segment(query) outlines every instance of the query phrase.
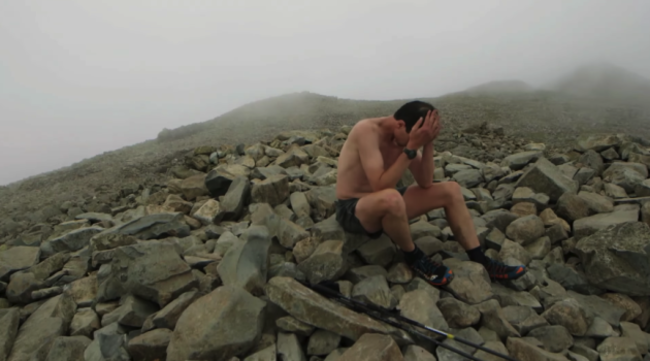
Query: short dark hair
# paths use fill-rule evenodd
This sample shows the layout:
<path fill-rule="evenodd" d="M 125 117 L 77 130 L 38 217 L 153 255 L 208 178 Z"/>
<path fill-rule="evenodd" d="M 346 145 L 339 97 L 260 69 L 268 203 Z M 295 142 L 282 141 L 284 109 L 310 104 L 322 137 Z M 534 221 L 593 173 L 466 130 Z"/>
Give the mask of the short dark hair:
<path fill-rule="evenodd" d="M 394 118 L 397 120 L 401 120 L 405 122 L 407 132 L 410 132 L 412 128 L 417 122 L 421 118 L 426 117 L 428 111 L 432 111 L 436 109 L 433 105 L 426 102 L 416 100 L 408 102 L 400 107 L 394 114 Z"/>

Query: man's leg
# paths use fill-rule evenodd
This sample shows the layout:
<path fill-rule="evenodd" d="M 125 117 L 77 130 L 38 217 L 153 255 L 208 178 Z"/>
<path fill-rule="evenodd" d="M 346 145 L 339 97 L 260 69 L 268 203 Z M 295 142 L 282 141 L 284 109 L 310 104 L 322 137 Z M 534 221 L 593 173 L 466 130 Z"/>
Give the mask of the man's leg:
<path fill-rule="evenodd" d="M 486 257 L 481 248 L 472 219 L 463 197 L 460 185 L 455 182 L 441 182 L 432 184 L 430 188 L 422 188 L 418 186 L 410 186 L 404 194 L 407 215 L 409 219 L 417 217 L 434 209 L 444 208 L 449 225 L 456 239 L 466 251 L 470 259 L 485 266 L 491 278 L 504 279 L 516 279 L 525 274 L 526 269 L 523 265 L 515 266 L 507 266 L 500 262 Z"/>
<path fill-rule="evenodd" d="M 413 243 L 410 232 L 409 219 L 405 202 L 403 197 L 396 189 L 387 189 L 363 197 L 358 201 L 355 211 L 355 215 L 363 227 L 370 233 L 382 230 L 396 243 L 404 253 L 407 264 L 426 281 L 435 286 L 445 285 L 452 280 L 453 274 L 451 270 L 432 261 Z"/>

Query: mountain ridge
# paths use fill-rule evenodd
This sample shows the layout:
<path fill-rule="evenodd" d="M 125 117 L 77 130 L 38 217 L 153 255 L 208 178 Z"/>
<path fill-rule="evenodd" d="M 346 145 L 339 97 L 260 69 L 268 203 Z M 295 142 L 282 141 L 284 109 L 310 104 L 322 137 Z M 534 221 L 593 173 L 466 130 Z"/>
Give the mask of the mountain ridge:
<path fill-rule="evenodd" d="M 198 146 L 209 145 L 218 147 L 240 143 L 250 144 L 271 138 L 279 132 L 288 130 L 334 128 L 344 125 L 352 125 L 362 118 L 392 114 L 406 99 L 382 100 L 358 100 L 301 91 L 265 98 L 239 106 L 212 119 L 161 131 L 156 138 L 90 157 L 66 167 L 27 178 L 0 188 L 0 200 L 7 213 L 20 199 L 31 205 L 39 202 L 61 203 L 73 193 L 87 197 L 104 188 L 117 188 L 126 183 L 164 182 L 170 163 Z M 457 133 L 467 126 L 484 122 L 503 127 L 506 132 L 534 141 L 547 142 L 550 147 L 560 147 L 588 129 L 590 133 L 624 133 L 644 137 L 649 137 L 650 107 L 614 97 L 595 100 L 590 96 L 584 96 L 579 93 L 536 88 L 532 89 L 523 82 L 510 80 L 490 82 L 473 87 L 469 91 L 453 93 L 437 97 L 419 99 L 432 102 L 440 109 L 443 119 L 443 134 L 447 136 Z M 524 91 L 510 91 L 513 87 Z M 489 91 L 496 86 L 498 91 Z M 622 80 L 620 84 L 631 83 Z"/>

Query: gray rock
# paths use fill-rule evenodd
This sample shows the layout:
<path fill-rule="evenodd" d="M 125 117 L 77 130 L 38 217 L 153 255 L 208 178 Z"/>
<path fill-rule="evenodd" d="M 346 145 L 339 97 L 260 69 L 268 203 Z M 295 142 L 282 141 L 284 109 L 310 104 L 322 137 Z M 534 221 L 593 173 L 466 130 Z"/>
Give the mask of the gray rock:
<path fill-rule="evenodd" d="M 289 198 L 292 210 L 293 210 L 297 217 L 306 217 L 310 216 L 311 212 L 311 207 L 307 199 L 307 198 L 303 192 L 292 192 Z"/>
<path fill-rule="evenodd" d="M 249 179 L 244 176 L 238 176 L 231 183 L 223 199 L 220 203 L 221 210 L 223 213 L 223 220 L 232 220 L 237 219 L 241 216 L 244 209 L 250 201 L 251 188 Z"/>
<path fill-rule="evenodd" d="M 333 332 L 322 329 L 317 329 L 309 338 L 307 346 L 307 355 L 317 355 L 321 356 L 326 355 L 337 349 L 341 340 L 341 336 Z"/>
<path fill-rule="evenodd" d="M 650 196 L 650 179 L 646 179 L 635 187 L 635 193 L 637 197 L 645 197 Z"/>
<path fill-rule="evenodd" d="M 403 355 L 405 361 L 436 361 L 437 359 L 428 351 L 424 348 L 416 345 L 410 345 L 405 348 Z"/>
<path fill-rule="evenodd" d="M 627 198 L 628 196 L 626 190 L 619 186 L 615 184 L 611 183 L 605 183 L 604 186 L 605 194 L 606 196 L 614 199 L 618 199 Z"/>
<path fill-rule="evenodd" d="M 455 328 L 465 328 L 477 324 L 480 319 L 481 314 L 476 308 L 452 297 L 449 297 L 438 300 L 437 305 L 440 310 L 445 317 L 445 319 L 450 327 Z"/>
<path fill-rule="evenodd" d="M 247 167 L 242 165 L 232 164 L 230 165 L 222 165 L 218 166 L 206 174 L 204 183 L 209 193 L 213 197 L 218 197 L 226 194 L 232 182 L 239 176 L 243 176 L 248 178 L 251 174 L 251 170 Z"/>
<path fill-rule="evenodd" d="M 543 317 L 539 316 L 533 308 L 526 306 L 507 306 L 502 309 L 505 319 L 522 335 L 526 335 L 530 332 L 538 328 L 549 325 L 548 323 Z"/>
<path fill-rule="evenodd" d="M 127 295 L 124 299 L 122 304 L 118 308 L 103 316 L 102 321 L 102 326 L 106 326 L 112 323 L 117 322 L 122 325 L 131 327 L 140 328 L 148 316 L 158 311 L 157 305 L 153 303 L 131 295 Z"/>
<path fill-rule="evenodd" d="M 621 322 L 621 337 L 627 337 L 633 339 L 636 344 L 640 354 L 645 356 L 648 352 L 650 337 L 646 333 L 642 331 L 638 324 L 633 323 L 629 322 Z"/>
<path fill-rule="evenodd" d="M 489 307 L 481 310 L 482 317 L 481 318 L 480 325 L 494 331 L 498 335 L 499 339 L 506 339 L 512 337 L 522 337 L 519 333 L 508 321 L 503 311 L 495 300 L 492 300 L 484 303 L 490 303 Z"/>
<path fill-rule="evenodd" d="M 258 183 L 254 183 L 251 190 L 251 201 L 257 203 L 269 203 L 272 207 L 282 203 L 290 196 L 289 183 L 289 178 L 285 175 L 281 174 L 268 177 L 268 178 Z"/>
<path fill-rule="evenodd" d="M 190 235 L 190 231 L 189 227 L 184 221 L 184 214 L 178 212 L 173 213 L 161 213 L 146 215 L 112 228 L 106 230 L 96 235 L 96 237 L 103 236 L 107 234 L 113 234 L 130 235 L 142 240 L 156 239 L 160 239 L 168 237 L 185 237 Z"/>
<path fill-rule="evenodd" d="M 207 226 L 218 223 L 224 218 L 224 213 L 221 208 L 220 204 L 217 200 L 209 199 L 193 214 L 193 218 L 201 222 L 202 226 Z"/>
<path fill-rule="evenodd" d="M 597 350 L 602 361 L 627 360 L 642 361 L 642 356 L 638 351 L 637 345 L 633 339 L 626 337 L 607 337 L 598 345 Z"/>
<path fill-rule="evenodd" d="M 206 177 L 205 173 L 198 173 L 200 174 L 193 175 L 180 181 L 178 185 L 180 193 L 182 193 L 185 199 L 189 201 L 192 201 L 199 197 L 204 196 L 209 194 L 209 190 L 206 186 Z"/>
<path fill-rule="evenodd" d="M 601 152 L 614 147 L 620 145 L 620 139 L 616 135 L 588 134 L 581 134 L 577 139 L 574 147 L 577 151 L 581 152 L 585 152 L 589 150 L 593 150 L 597 152 Z"/>
<path fill-rule="evenodd" d="M 505 234 L 507 227 L 514 221 L 518 218 L 516 215 L 509 211 L 504 209 L 497 209 L 486 212 L 481 218 L 486 222 L 486 228 L 496 228 Z"/>
<path fill-rule="evenodd" d="M 70 336 L 81 336 L 92 337 L 94 331 L 100 328 L 101 324 L 98 316 L 93 309 L 89 307 L 79 308 L 75 314 L 71 322 L 70 327 Z"/>
<path fill-rule="evenodd" d="M 476 304 L 485 301 L 493 296 L 490 279 L 486 269 L 480 264 L 468 261 L 461 261 L 451 258 L 444 261 L 445 265 L 453 269 L 455 276 L 454 280 L 448 285 L 449 292 L 453 293 L 456 297 L 470 304 Z"/>
<path fill-rule="evenodd" d="M 556 202 L 562 194 L 568 192 L 577 193 L 578 187 L 576 183 L 570 178 L 565 175 L 553 164 L 545 158 L 540 158 L 527 170 L 516 183 L 514 187 L 529 187 L 536 193 L 543 193 L 549 196 L 551 201 Z"/>
<path fill-rule="evenodd" d="M 484 347 L 497 352 L 504 355 L 508 355 L 509 353 L 506 347 L 502 342 L 498 341 L 488 341 L 482 346 Z M 503 360 L 503 358 L 487 352 L 482 350 L 479 350 L 473 355 L 480 360 L 487 361 L 494 361 Z"/>
<path fill-rule="evenodd" d="M 559 325 L 564 327 L 574 336 L 584 336 L 587 332 L 589 326 L 593 319 L 593 315 L 589 315 L 585 309 L 573 298 L 569 298 L 556 302 L 540 315 L 548 321 L 550 325 Z"/>
<path fill-rule="evenodd" d="M 615 162 L 608 167 L 603 173 L 603 179 L 605 182 L 612 183 L 621 187 L 628 193 L 634 193 L 637 185 L 641 184 L 644 180 L 648 178 L 648 169 L 646 165 L 640 163 L 624 162 Z"/>
<path fill-rule="evenodd" d="M 530 343 L 524 339 L 509 337 L 506 342 L 506 346 L 510 357 L 519 360 L 537 360 L 560 361 L 568 361 L 569 359 L 560 354 L 550 352 Z"/>
<path fill-rule="evenodd" d="M 64 336 L 60 336 L 55 339 L 44 361 L 59 361 L 78 360 L 83 359 L 85 349 L 92 343 L 91 339 L 85 336 L 72 336 L 68 337 Z"/>
<path fill-rule="evenodd" d="M 580 191 L 578 194 L 578 196 L 585 200 L 590 210 L 590 213 L 606 213 L 614 211 L 614 203 L 613 199 L 595 193 Z"/>
<path fill-rule="evenodd" d="M 393 284 L 406 284 L 412 280 L 414 276 L 411 268 L 407 264 L 403 262 L 398 262 L 400 263 L 396 263 L 390 268 L 386 277 L 389 282 Z"/>
<path fill-rule="evenodd" d="M 566 289 L 575 291 L 582 294 L 598 294 L 602 293 L 602 289 L 590 284 L 583 270 L 578 269 L 574 266 L 566 264 L 554 263 L 547 268 L 550 278 L 561 284 Z"/>
<path fill-rule="evenodd" d="M 480 170 L 476 169 L 465 169 L 467 170 L 462 170 L 458 172 L 453 175 L 452 180 L 459 183 L 463 187 L 468 188 L 472 188 L 477 186 L 484 181 L 483 176 Z"/>
<path fill-rule="evenodd" d="M 45 359 L 50 350 L 53 343 L 57 337 L 65 335 L 76 310 L 76 306 L 72 298 L 64 294 L 49 299 L 37 308 L 20 327 L 7 361 L 13 361 L 28 360 L 32 357 L 39 359 Z"/>
<path fill-rule="evenodd" d="M 279 221 L 277 234 L 280 244 L 284 247 L 288 249 L 294 248 L 295 244 L 300 241 L 309 237 L 310 234 L 305 229 L 287 219 L 283 219 Z"/>
<path fill-rule="evenodd" d="M 404 359 L 397 342 L 393 339 L 387 336 L 378 334 L 365 334 L 360 338 L 335 361 L 404 361 Z"/>
<path fill-rule="evenodd" d="M 0 360 L 7 360 L 15 339 L 18 333 L 20 320 L 20 315 L 19 308 L 13 306 L 12 308 L 0 309 Z"/>
<path fill-rule="evenodd" d="M 26 269 L 38 263 L 41 254 L 39 247 L 20 246 L 16 246 L 0 252 L 0 280 L 7 281 L 9 280 L 9 275 L 17 271 Z"/>
<path fill-rule="evenodd" d="M 311 335 L 314 331 L 314 327 L 310 325 L 300 321 L 295 318 L 291 316 L 284 316 L 276 320 L 276 326 L 281 330 L 287 332 L 285 333 L 294 334 L 307 337 Z"/>
<path fill-rule="evenodd" d="M 366 265 L 363 266 L 352 268 L 347 271 L 345 275 L 345 278 L 355 284 L 360 282 L 366 279 L 366 278 L 380 275 L 387 279 L 388 273 L 385 268 L 378 265 Z"/>
<path fill-rule="evenodd" d="M 525 247 L 526 250 L 532 259 L 535 260 L 535 259 L 540 260 L 542 259 L 551 251 L 552 245 L 549 237 L 543 236 L 534 241 Z"/>
<path fill-rule="evenodd" d="M 83 228 L 72 231 L 60 237 L 48 241 L 54 252 L 75 251 L 79 250 L 88 245 L 90 239 L 96 234 L 101 232 L 105 229 L 101 227 L 90 227 L 86 228 Z"/>
<path fill-rule="evenodd" d="M 273 277 L 266 285 L 265 292 L 270 301 L 280 307 L 296 319 L 300 321 L 318 328 L 330 331 L 352 340 L 358 340 L 364 333 L 375 333 L 386 334 L 404 340 L 403 332 L 381 323 L 341 305 L 333 302 L 291 278 L 285 277 Z"/>
<path fill-rule="evenodd" d="M 170 243 L 163 243 L 159 241 L 150 241 L 118 248 L 111 263 L 102 265 L 97 275 L 98 285 L 98 301 L 103 302 L 118 298 L 127 292 L 156 303 L 161 307 L 163 307 L 181 294 L 196 286 L 196 282 L 187 263 L 182 260 L 174 245 Z"/>
<path fill-rule="evenodd" d="M 327 280 L 332 280 L 338 278 L 344 274 L 346 270 L 346 263 L 343 257 L 343 241 L 330 240 L 320 243 L 314 252 L 304 261 L 298 265 L 298 269 L 307 276 L 310 283 L 315 284 Z"/>
<path fill-rule="evenodd" d="M 517 242 L 524 246 L 532 243 L 544 235 L 545 231 L 544 224 L 540 217 L 536 215 L 528 215 L 517 219 L 510 223 L 506 229 L 506 235 L 509 239 Z"/>
<path fill-rule="evenodd" d="M 544 346 L 545 350 L 555 353 L 559 353 L 570 348 L 573 344 L 573 337 L 565 327 L 558 325 L 549 325 L 536 328 L 527 333 L 529 337 L 533 337 L 542 342 Z"/>
<path fill-rule="evenodd" d="M 384 234 L 380 237 L 364 244 L 359 247 L 356 251 L 363 260 L 368 264 L 386 267 L 392 262 L 396 252 L 396 246 L 388 236 Z"/>
<path fill-rule="evenodd" d="M 459 337 L 481 346 L 484 344 L 484 341 L 478 332 L 473 328 L 465 328 L 454 332 Z M 436 353 L 438 360 L 444 361 L 459 360 L 463 360 L 466 358 L 460 356 L 459 354 L 446 348 L 440 347 L 436 347 Z M 448 339 L 443 341 L 443 343 L 456 349 L 464 352 L 470 354 L 474 353 L 476 349 L 471 346 L 459 342 L 454 339 Z"/>
<path fill-rule="evenodd" d="M 264 311 L 267 306 L 265 302 L 253 296 L 240 287 L 224 285 L 199 298 L 186 309 L 179 318 L 166 350 L 168 361 L 181 361 L 191 359 L 210 359 L 222 361 L 228 360 L 234 356 L 240 357 L 248 353 L 254 345 L 260 339 L 264 322 Z M 240 322 L 246 318 L 249 322 Z"/>
<path fill-rule="evenodd" d="M 650 290 L 650 245 L 650 226 L 644 222 L 632 221 L 608 227 L 578 241 L 575 247 L 575 251 L 578 255 L 584 267 L 587 278 L 590 282 L 601 288 L 633 296 L 650 296 Z"/>
<path fill-rule="evenodd" d="M 537 161 L 543 154 L 542 152 L 538 151 L 527 151 L 510 155 L 504 158 L 500 166 L 506 166 L 514 170 L 520 170 L 530 163 Z"/>
<path fill-rule="evenodd" d="M 267 262 L 269 250 L 271 246 L 271 240 L 268 230 L 265 226 L 252 226 L 247 232 L 249 238 L 245 241 L 237 241 L 229 248 L 224 257 L 217 267 L 219 275 L 224 285 L 230 285 L 241 287 L 247 291 L 253 293 L 261 292 L 262 288 L 267 280 L 268 266 Z"/>
<path fill-rule="evenodd" d="M 392 303 L 394 302 L 391 297 L 391 293 L 386 278 L 382 275 L 377 275 L 375 276 L 368 277 L 353 286 L 352 293 L 352 298 L 365 303 L 371 303 L 387 309 L 392 308 Z"/>
<path fill-rule="evenodd" d="M 436 305 L 436 300 L 426 290 L 416 289 L 405 293 L 402 297 L 397 307 L 401 316 L 408 318 L 445 332 L 451 332 L 449 326 L 438 307 Z"/>
<path fill-rule="evenodd" d="M 301 345 L 296 335 L 292 333 L 278 332 L 277 337 L 277 353 L 280 360 L 302 361 L 306 361 L 305 355 Z"/>
<path fill-rule="evenodd" d="M 168 329 L 157 329 L 144 333 L 143 333 L 129 340 L 127 347 L 129 354 L 133 359 L 142 360 L 161 360 L 166 358 L 166 354 L 173 332 Z"/>
<path fill-rule="evenodd" d="M 574 238 L 578 240 L 610 227 L 624 224 L 632 222 L 636 222 L 639 218 L 639 205 L 623 205 L 615 207 L 614 212 L 597 214 L 584 218 L 575 221 L 573 225 Z"/>

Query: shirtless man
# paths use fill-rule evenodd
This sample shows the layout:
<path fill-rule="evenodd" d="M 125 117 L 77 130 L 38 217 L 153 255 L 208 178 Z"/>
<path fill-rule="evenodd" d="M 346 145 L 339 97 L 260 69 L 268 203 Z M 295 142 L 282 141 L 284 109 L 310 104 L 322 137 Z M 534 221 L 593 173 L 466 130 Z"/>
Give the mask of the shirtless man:
<path fill-rule="evenodd" d="M 353 127 L 340 153 L 338 165 L 336 219 L 345 230 L 352 233 L 365 233 L 374 240 L 385 232 L 405 254 L 405 260 L 414 272 L 434 286 L 446 286 L 453 278 L 453 272 L 447 267 L 431 260 L 414 243 L 410 234 L 409 220 L 435 209 L 443 207 L 455 238 L 463 247 L 472 261 L 482 264 L 492 279 L 517 279 L 526 273 L 525 265 L 509 266 L 485 256 L 482 250 L 469 212 L 466 206 L 459 184 L 454 181 L 433 183 L 434 164 L 433 157 L 433 142 L 439 134 L 441 126 L 437 110 L 430 104 L 419 101 L 411 101 L 399 108 L 394 115 L 362 120 Z M 396 190 L 396 185 L 407 168 L 412 172 L 417 184 Z"/>

